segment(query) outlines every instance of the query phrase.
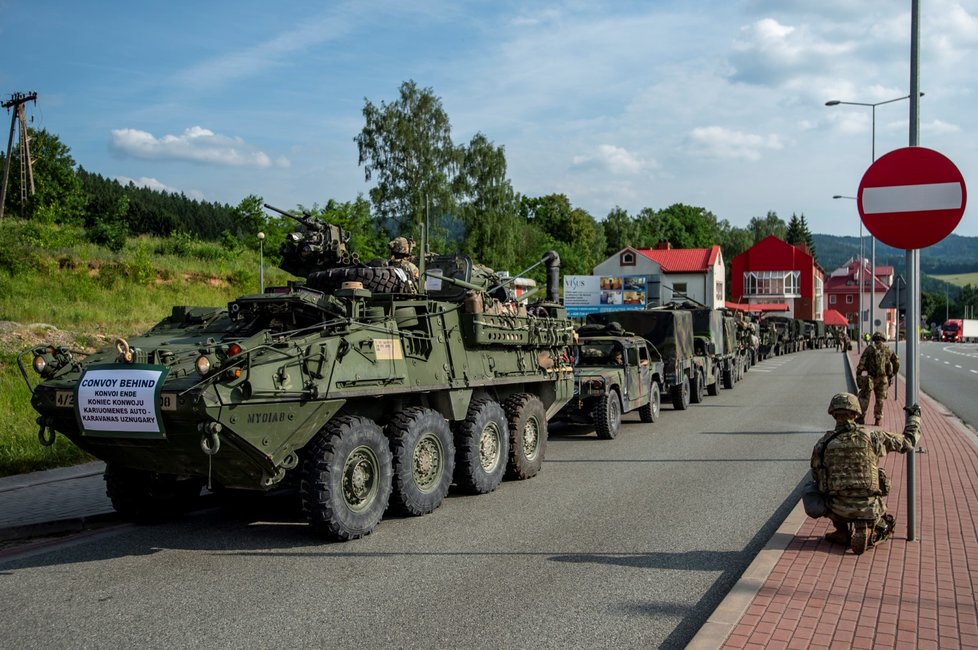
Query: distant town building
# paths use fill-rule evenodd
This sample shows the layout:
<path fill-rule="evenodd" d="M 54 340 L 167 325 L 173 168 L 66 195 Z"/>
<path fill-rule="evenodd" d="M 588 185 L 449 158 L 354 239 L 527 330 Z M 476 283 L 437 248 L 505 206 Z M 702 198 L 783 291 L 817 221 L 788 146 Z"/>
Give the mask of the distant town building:
<path fill-rule="evenodd" d="M 880 303 L 894 281 L 894 267 L 887 265 L 877 265 L 875 273 L 871 271 L 871 262 L 864 258 L 851 258 L 844 265 L 831 272 L 826 285 L 826 294 L 829 307 L 842 313 L 853 328 L 858 329 L 860 303 L 862 307 L 863 331 L 868 332 L 879 330 L 884 332 L 890 339 L 896 335 L 896 310 L 879 308 Z M 870 307 L 874 283 L 877 307 L 875 317 L 880 324 L 871 323 Z M 862 299 L 860 302 L 860 286 L 862 290 Z"/>
<path fill-rule="evenodd" d="M 777 303 L 785 303 L 788 308 L 787 314 L 795 318 L 809 320 L 823 320 L 825 272 L 817 263 L 804 243 L 792 245 L 772 235 L 765 238 L 743 253 L 731 259 L 731 302 L 737 305 L 755 305 Z"/>
<path fill-rule="evenodd" d="M 652 305 L 667 303 L 676 300 L 690 299 L 717 310 L 725 305 L 725 267 L 722 253 L 719 244 L 708 248 L 684 249 L 674 249 L 668 241 L 662 241 L 654 249 L 625 248 L 594 267 L 593 275 L 605 277 L 645 277 L 647 286 L 647 302 Z"/>

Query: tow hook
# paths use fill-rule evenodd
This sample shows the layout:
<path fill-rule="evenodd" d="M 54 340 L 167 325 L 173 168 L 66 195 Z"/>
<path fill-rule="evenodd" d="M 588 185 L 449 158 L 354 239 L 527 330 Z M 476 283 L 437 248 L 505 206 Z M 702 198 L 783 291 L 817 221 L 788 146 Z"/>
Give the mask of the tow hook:
<path fill-rule="evenodd" d="M 214 422 L 202 423 L 198 427 L 202 434 L 200 442 L 200 446 L 202 450 L 206 455 L 211 456 L 215 455 L 220 450 L 220 439 L 218 434 L 222 431 L 223 427 L 220 423 Z"/>
<path fill-rule="evenodd" d="M 39 443 L 43 446 L 52 446 L 55 442 L 56 432 L 50 425 L 46 418 L 39 416 L 36 421 L 39 426 L 38 437 Z"/>

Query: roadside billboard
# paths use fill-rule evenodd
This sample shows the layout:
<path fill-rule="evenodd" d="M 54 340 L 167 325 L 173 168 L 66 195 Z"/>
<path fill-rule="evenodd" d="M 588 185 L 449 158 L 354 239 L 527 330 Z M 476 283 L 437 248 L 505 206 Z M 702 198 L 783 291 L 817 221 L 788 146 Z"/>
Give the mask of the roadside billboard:
<path fill-rule="evenodd" d="M 640 309 L 644 309 L 648 303 L 647 276 L 572 276 L 564 276 L 563 304 L 571 317 L 579 317 L 592 313 Z"/>

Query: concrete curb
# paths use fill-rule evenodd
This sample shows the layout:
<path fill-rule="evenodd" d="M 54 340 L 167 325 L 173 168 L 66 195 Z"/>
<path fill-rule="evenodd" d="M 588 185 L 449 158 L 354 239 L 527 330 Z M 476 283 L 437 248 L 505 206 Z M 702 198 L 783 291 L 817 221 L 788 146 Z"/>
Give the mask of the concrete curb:
<path fill-rule="evenodd" d="M 0 478 L 0 493 L 17 489 L 21 489 L 58 481 L 89 477 L 89 476 L 100 475 L 104 472 L 105 463 L 100 460 L 79 465 L 5 477 Z"/>
<path fill-rule="evenodd" d="M 24 525 L 0 528 L 0 542 L 27 540 L 38 537 L 53 536 L 76 533 L 101 527 L 121 521 L 116 512 L 106 513 Z"/>

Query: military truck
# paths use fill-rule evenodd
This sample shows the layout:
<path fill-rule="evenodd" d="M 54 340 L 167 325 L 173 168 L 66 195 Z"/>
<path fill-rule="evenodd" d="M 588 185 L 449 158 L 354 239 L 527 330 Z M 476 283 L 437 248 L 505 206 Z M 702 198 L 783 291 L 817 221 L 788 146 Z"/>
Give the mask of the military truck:
<path fill-rule="evenodd" d="M 829 336 L 827 333 L 824 321 L 820 320 L 807 319 L 803 321 L 805 347 L 808 349 L 820 349 L 828 346 Z"/>
<path fill-rule="evenodd" d="M 663 381 L 663 362 L 657 350 L 643 338 L 624 331 L 618 323 L 613 322 L 606 325 L 585 325 L 577 329 L 578 342 L 574 365 L 575 397 L 558 413 L 557 418 L 569 421 L 593 423 L 599 439 L 614 439 L 620 429 L 623 414 L 637 409 L 642 422 L 651 423 L 658 419 Z"/>
<path fill-rule="evenodd" d="M 357 539 L 373 531 L 387 510 L 419 516 L 438 508 L 453 482 L 463 491 L 482 494 L 496 489 L 505 474 L 520 480 L 536 475 L 544 459 L 548 420 L 573 397 L 573 371 L 569 354 L 574 327 L 558 300 L 559 256 L 547 253 L 547 298 L 534 304 L 514 300 L 508 280 L 462 255 L 420 256 L 422 287 L 401 267 L 362 265 L 348 248 L 349 234 L 341 228 L 309 217 L 290 215 L 300 223 L 281 248 L 283 270 L 305 279 L 237 298 L 224 307 L 178 307 L 147 332 L 86 356 L 61 346 L 42 345 L 29 352 L 41 382 L 34 386 L 20 360 L 38 416 L 40 442 L 52 445 L 56 432 L 106 463 L 106 490 L 116 510 L 126 517 L 147 521 L 184 512 L 207 484 L 215 490 L 266 491 L 282 485 L 295 486 L 310 528 L 334 540 Z"/>
<path fill-rule="evenodd" d="M 654 346 L 661 356 L 663 363 L 663 395 L 671 400 L 674 410 L 686 410 L 691 402 L 698 403 L 703 400 L 705 389 L 705 378 L 701 366 L 694 355 L 692 314 L 687 310 L 657 307 L 649 309 L 588 314 L 587 323 L 606 325 L 616 321 L 623 329 L 641 336 Z"/>

